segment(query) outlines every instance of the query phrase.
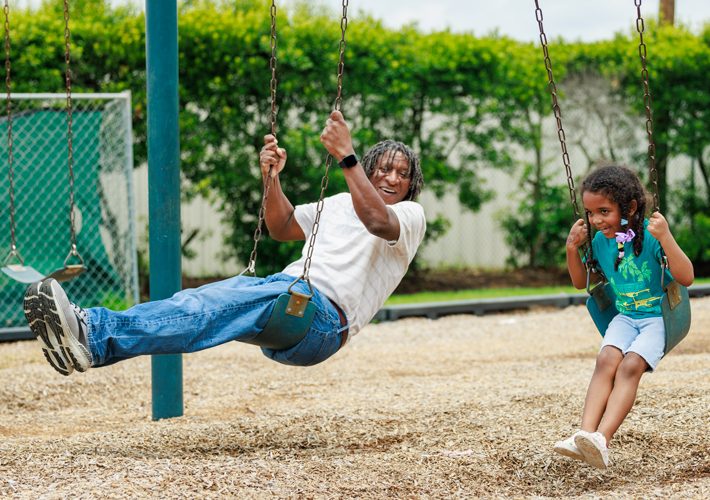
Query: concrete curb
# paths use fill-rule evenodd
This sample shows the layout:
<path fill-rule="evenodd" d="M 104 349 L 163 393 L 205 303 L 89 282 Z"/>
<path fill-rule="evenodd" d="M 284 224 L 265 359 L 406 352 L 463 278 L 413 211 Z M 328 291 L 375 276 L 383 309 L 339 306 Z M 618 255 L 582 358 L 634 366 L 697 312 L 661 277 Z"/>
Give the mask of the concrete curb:
<path fill-rule="evenodd" d="M 572 294 L 561 293 L 557 294 L 521 296 L 442 302 L 437 302 L 395 305 L 382 307 L 373 319 L 379 321 L 393 321 L 406 317 L 426 317 L 430 319 L 436 319 L 442 316 L 454 314 L 474 314 L 478 316 L 491 312 L 497 312 L 516 309 L 528 309 L 534 306 L 552 306 L 563 308 L 568 306 L 585 304 L 589 295 L 585 292 Z M 690 297 L 702 297 L 710 294 L 710 285 L 693 285 L 688 289 Z"/>
<path fill-rule="evenodd" d="M 589 295 L 584 292 L 573 294 L 559 294 L 537 295 L 469 300 L 395 305 L 382 307 L 374 317 L 372 321 L 393 321 L 407 317 L 426 317 L 432 319 L 454 314 L 473 314 L 481 316 L 487 313 L 518 309 L 528 309 L 535 306 L 551 306 L 562 308 L 572 305 L 578 305 L 585 304 Z M 24 328 L 16 328 L 0 329 L 0 342 L 4 342 L 35 339 L 34 335 L 28 327 Z M 688 289 L 690 298 L 710 295 L 710 285 L 693 285 Z"/>

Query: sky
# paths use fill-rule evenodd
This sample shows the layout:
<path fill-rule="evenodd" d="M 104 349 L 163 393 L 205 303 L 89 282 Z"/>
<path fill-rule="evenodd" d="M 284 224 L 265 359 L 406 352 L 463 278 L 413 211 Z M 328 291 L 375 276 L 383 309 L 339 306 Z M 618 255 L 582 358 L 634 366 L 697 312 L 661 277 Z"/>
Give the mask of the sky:
<path fill-rule="evenodd" d="M 361 9 L 382 20 L 387 27 L 395 28 L 416 20 L 423 31 L 450 29 L 457 32 L 470 31 L 480 37 L 497 29 L 499 33 L 521 41 L 539 41 L 539 31 L 535 16 L 535 0 L 348 0 L 348 13 L 355 13 Z M 635 26 L 636 8 L 633 0 L 537 0 L 543 12 L 543 24 L 549 40 L 561 36 L 569 41 L 578 40 L 588 42 L 612 38 L 616 32 L 627 31 Z M 696 32 L 705 22 L 710 22 L 710 0 L 675 0 L 675 13 L 676 23 L 683 22 Z M 643 0 L 641 10 L 644 19 L 658 16 L 659 0 Z M 339 8 L 342 4 L 342 0 L 327 0 L 321 2 Z"/>
<path fill-rule="evenodd" d="M 539 41 L 539 31 L 535 16 L 535 0 L 348 0 L 348 13 L 356 22 L 358 11 L 362 10 L 383 21 L 387 27 L 397 28 L 415 21 L 424 32 L 448 29 L 457 32 L 471 32 L 480 37 L 496 30 L 501 34 L 520 41 Z M 569 41 L 581 40 L 587 42 L 609 39 L 619 31 L 627 32 L 635 26 L 636 8 L 633 0 L 537 0 L 543 11 L 543 23 L 548 39 L 552 40 L 560 36 Z M 704 23 L 710 22 L 710 0 L 675 0 L 675 12 L 676 24 L 683 23 L 697 32 Z M 658 16 L 659 0 L 642 0 L 642 14 L 644 19 Z M 331 6 L 335 12 L 341 12 L 343 0 L 315 0 L 316 2 Z M 16 0 L 16 6 L 38 5 L 40 0 Z M 292 3 L 298 0 L 276 0 L 277 6 Z M 118 4 L 128 0 L 111 0 Z M 145 0 L 134 0 L 144 5 Z M 269 0 L 263 0 L 266 9 Z"/>

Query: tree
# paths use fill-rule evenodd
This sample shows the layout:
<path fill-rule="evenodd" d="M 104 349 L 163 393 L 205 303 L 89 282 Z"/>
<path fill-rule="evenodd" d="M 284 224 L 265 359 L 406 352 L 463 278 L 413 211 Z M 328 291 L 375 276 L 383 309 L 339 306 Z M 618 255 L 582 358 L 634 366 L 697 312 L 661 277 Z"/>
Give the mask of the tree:
<path fill-rule="evenodd" d="M 673 26 L 674 22 L 675 0 L 660 0 L 659 11 L 659 19 L 662 26 L 667 24 Z"/>

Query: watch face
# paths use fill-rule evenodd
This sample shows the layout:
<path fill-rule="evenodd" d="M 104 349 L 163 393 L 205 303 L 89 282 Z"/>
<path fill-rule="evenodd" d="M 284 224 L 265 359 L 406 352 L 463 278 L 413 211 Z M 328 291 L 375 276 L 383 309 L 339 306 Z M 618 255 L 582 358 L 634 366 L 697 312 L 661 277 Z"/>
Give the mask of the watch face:
<path fill-rule="evenodd" d="M 359 158 L 354 153 L 343 158 L 341 162 L 339 162 L 339 166 L 342 168 L 350 168 L 354 166 L 359 162 Z"/>

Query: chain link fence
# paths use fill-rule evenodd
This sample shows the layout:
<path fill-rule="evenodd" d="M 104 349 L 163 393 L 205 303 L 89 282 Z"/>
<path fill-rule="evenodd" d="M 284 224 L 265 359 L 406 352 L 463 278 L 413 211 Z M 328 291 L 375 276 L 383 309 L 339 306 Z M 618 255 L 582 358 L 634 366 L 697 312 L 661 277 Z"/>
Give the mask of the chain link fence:
<path fill-rule="evenodd" d="M 127 92 L 119 94 L 76 94 L 72 96 L 75 217 L 77 249 L 89 270 L 63 285 L 69 297 L 83 307 L 103 306 L 121 310 L 139 302 L 139 293 L 133 201 L 131 95 Z M 13 94 L 12 99 L 12 121 L 15 227 L 16 246 L 25 263 L 46 276 L 63 265 L 71 249 L 70 200 L 66 98 L 65 94 Z M 10 183 L 8 152 L 7 112 L 0 122 L 0 235 L 0 254 L 3 260 L 11 253 Z M 21 300 L 27 286 L 0 273 L 0 331 L 26 327 Z M 73 256 L 67 263 L 76 264 L 78 260 Z"/>

